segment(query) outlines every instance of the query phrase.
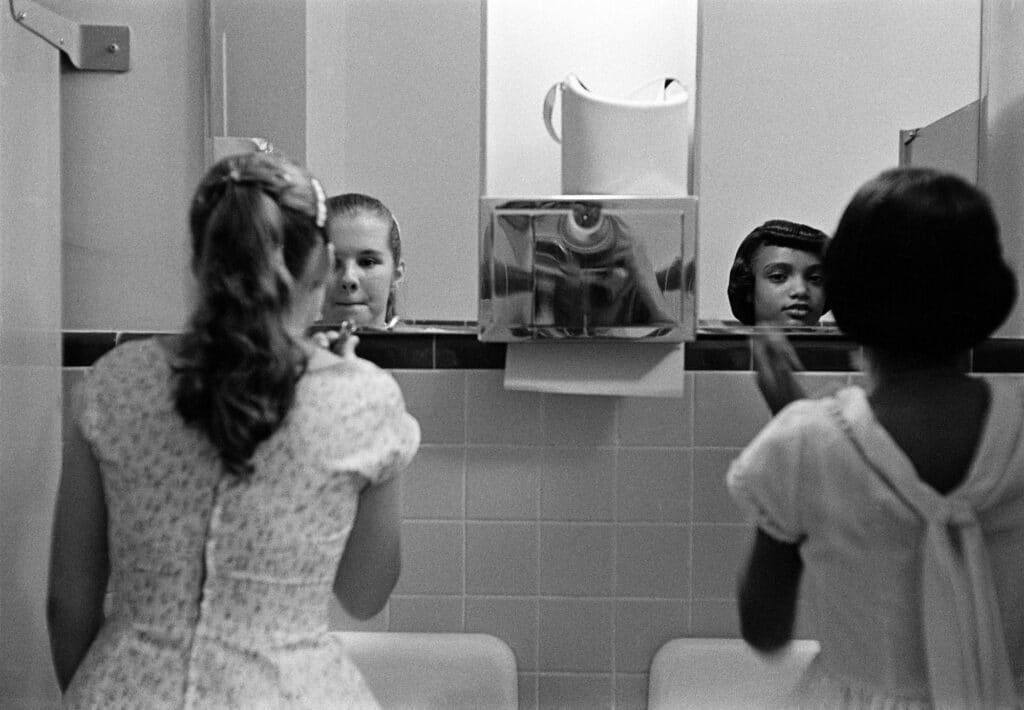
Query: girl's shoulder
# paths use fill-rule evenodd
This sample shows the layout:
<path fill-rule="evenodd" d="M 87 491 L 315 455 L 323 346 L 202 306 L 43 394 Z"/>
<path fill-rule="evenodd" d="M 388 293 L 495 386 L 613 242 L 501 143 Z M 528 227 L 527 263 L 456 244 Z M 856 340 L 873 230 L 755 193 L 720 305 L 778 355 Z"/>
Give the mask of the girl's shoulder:
<path fill-rule="evenodd" d="M 796 400 L 785 407 L 774 417 L 769 425 L 778 430 L 803 430 L 820 431 L 834 428 L 836 423 L 836 415 L 843 413 L 858 415 L 857 413 L 867 405 L 866 392 L 859 386 L 848 386 L 824 396 Z"/>
<path fill-rule="evenodd" d="M 123 378 L 129 373 L 147 373 L 170 363 L 170 346 L 163 336 L 148 337 L 132 339 L 119 343 L 98 358 L 89 369 L 88 378 L 95 381 L 110 378 Z"/>
<path fill-rule="evenodd" d="M 359 357 L 342 358 L 328 352 L 332 359 L 320 359 L 309 368 L 302 380 L 311 391 L 349 402 L 390 401 L 397 400 L 404 406 L 399 386 L 391 373 L 372 362 Z"/>

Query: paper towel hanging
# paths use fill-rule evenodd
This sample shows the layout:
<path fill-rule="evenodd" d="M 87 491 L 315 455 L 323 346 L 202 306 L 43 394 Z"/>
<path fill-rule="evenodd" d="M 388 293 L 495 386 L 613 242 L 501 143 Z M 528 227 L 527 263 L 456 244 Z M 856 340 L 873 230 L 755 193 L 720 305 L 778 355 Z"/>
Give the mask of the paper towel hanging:
<path fill-rule="evenodd" d="M 651 342 L 680 342 L 694 339 L 696 321 L 694 268 L 697 200 L 693 198 L 562 196 L 515 198 L 481 197 L 479 334 L 482 341 L 513 342 L 535 340 L 633 340 Z"/>

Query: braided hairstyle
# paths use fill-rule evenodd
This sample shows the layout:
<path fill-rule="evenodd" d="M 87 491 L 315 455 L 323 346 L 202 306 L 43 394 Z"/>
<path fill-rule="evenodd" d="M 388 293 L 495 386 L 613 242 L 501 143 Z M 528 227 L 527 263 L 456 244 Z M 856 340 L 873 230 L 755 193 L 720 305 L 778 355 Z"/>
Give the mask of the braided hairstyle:
<path fill-rule="evenodd" d="M 301 275 L 314 249 L 326 245 L 324 192 L 308 172 L 283 157 L 270 153 L 252 153 L 226 157 L 210 168 L 195 191 L 189 217 L 192 240 L 192 267 L 198 283 L 198 300 L 175 358 L 175 407 L 187 424 L 203 432 L 218 450 L 228 472 L 244 477 L 252 472 L 251 458 L 257 445 L 275 432 L 293 404 L 297 384 L 307 365 L 306 353 L 286 329 L 285 317 L 292 302 L 295 279 Z"/>

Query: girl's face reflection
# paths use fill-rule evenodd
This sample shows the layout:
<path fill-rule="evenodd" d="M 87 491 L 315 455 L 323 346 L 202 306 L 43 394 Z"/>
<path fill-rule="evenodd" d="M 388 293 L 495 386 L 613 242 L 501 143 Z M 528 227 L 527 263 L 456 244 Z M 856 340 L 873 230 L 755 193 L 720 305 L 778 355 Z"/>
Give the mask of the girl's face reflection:
<path fill-rule="evenodd" d="M 374 214 L 360 211 L 332 217 L 328 222 L 327 232 L 335 251 L 335 278 L 324 308 L 324 322 L 350 321 L 355 326 L 384 326 L 388 298 L 392 287 L 402 276 L 402 263 L 396 264 L 389 246 L 390 224 Z"/>
<path fill-rule="evenodd" d="M 753 291 L 755 324 L 781 326 L 812 326 L 817 324 L 824 311 L 825 301 L 824 278 L 821 260 L 813 253 L 783 246 L 765 245 L 758 250 L 753 259 L 754 287 Z"/>

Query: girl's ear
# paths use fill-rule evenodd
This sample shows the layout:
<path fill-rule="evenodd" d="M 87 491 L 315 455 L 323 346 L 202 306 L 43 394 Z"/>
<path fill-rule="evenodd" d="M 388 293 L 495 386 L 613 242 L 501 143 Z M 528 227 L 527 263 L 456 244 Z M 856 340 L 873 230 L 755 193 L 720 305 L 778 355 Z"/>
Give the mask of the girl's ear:
<path fill-rule="evenodd" d="M 393 273 L 392 283 L 397 283 L 401 281 L 404 277 L 404 268 L 405 270 L 404 260 L 401 260 L 395 265 Z"/>

